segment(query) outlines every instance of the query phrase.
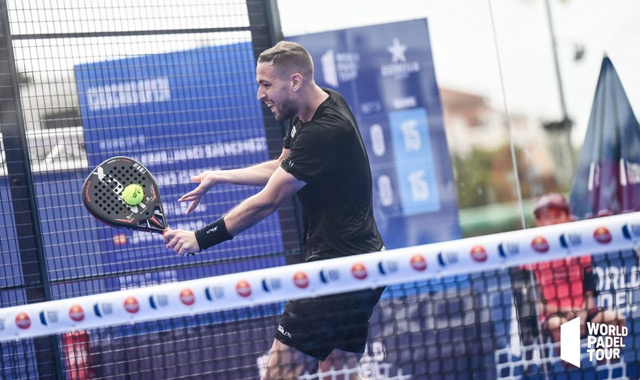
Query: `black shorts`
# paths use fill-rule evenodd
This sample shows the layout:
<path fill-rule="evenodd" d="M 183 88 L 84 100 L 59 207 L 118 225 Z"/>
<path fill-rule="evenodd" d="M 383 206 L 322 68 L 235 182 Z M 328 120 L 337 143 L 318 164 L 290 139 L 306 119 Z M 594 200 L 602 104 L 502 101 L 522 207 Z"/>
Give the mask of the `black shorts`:
<path fill-rule="evenodd" d="M 325 360 L 330 353 L 336 348 L 344 351 L 360 353 L 364 352 L 368 334 L 369 324 L 372 312 L 385 288 L 379 288 L 374 290 L 367 290 L 287 302 L 276 333 L 276 337 L 279 341 L 319 360 Z"/>

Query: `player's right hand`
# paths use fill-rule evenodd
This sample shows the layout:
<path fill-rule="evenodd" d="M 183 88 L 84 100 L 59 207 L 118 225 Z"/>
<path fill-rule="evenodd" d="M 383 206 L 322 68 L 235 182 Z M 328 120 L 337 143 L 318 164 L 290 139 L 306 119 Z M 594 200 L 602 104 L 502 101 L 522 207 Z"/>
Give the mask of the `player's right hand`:
<path fill-rule="evenodd" d="M 191 202 L 191 203 L 186 211 L 186 215 L 187 214 L 191 213 L 198 205 L 200 203 L 201 199 L 212 186 L 219 182 L 215 171 L 203 171 L 200 175 L 192 177 L 192 182 L 199 184 L 195 189 L 179 198 L 178 201 L 181 202 Z"/>

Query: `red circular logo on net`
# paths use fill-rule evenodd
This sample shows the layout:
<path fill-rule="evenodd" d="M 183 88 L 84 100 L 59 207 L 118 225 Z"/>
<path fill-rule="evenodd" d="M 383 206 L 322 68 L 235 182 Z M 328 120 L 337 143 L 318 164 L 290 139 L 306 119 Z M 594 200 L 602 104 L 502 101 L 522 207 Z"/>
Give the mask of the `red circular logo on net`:
<path fill-rule="evenodd" d="M 138 312 L 140 308 L 138 300 L 135 297 L 131 296 L 124 301 L 124 307 L 126 311 L 132 314 L 134 314 Z"/>
<path fill-rule="evenodd" d="M 609 230 L 605 227 L 600 227 L 595 230 L 593 235 L 595 240 L 598 242 L 602 244 L 607 244 L 611 242 L 612 238 L 612 236 Z"/>
<path fill-rule="evenodd" d="M 412 267 L 417 271 L 422 271 L 426 270 L 427 266 L 426 260 L 425 259 L 422 255 L 418 254 L 417 254 L 413 256 L 412 257 L 410 261 Z"/>
<path fill-rule="evenodd" d="M 27 313 L 23 312 L 21 312 L 16 316 L 15 321 L 16 325 L 21 329 L 28 329 L 31 325 L 31 321 Z"/>
<path fill-rule="evenodd" d="M 85 314 L 83 308 L 79 305 L 77 304 L 72 306 L 69 310 L 69 317 L 74 321 L 79 322 L 83 320 L 85 316 Z"/>
<path fill-rule="evenodd" d="M 237 293 L 242 297 L 249 297 L 251 294 L 251 287 L 248 281 L 244 280 L 242 280 L 237 283 L 236 288 Z"/>
<path fill-rule="evenodd" d="M 185 305 L 189 306 L 194 304 L 195 302 L 195 298 L 194 294 L 192 290 L 188 288 L 184 288 L 180 293 L 179 297 L 182 303 Z"/>
<path fill-rule="evenodd" d="M 486 261 L 488 257 L 486 251 L 484 247 L 480 245 L 477 245 L 472 248 L 470 252 L 471 256 L 474 260 L 478 262 L 482 262 Z"/>
<path fill-rule="evenodd" d="M 356 279 L 361 280 L 365 279 L 367 276 L 367 271 L 365 266 L 361 263 L 357 263 L 353 265 L 351 270 L 353 275 Z"/>
<path fill-rule="evenodd" d="M 294 284 L 298 287 L 303 289 L 308 287 L 309 285 L 309 280 L 307 275 L 303 272 L 297 272 L 294 276 L 293 278 Z"/>
<path fill-rule="evenodd" d="M 537 236 L 532 240 L 531 245 L 531 247 L 537 252 L 541 253 L 545 253 L 549 251 L 550 247 L 547 240 L 542 236 Z"/>

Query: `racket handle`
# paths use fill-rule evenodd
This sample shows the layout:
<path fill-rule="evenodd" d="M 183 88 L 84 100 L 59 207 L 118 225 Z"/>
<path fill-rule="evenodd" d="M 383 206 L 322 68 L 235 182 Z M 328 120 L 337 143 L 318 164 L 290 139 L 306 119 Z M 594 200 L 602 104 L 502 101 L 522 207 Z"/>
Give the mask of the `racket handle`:
<path fill-rule="evenodd" d="M 185 258 L 187 256 L 195 256 L 195 253 L 191 252 L 184 254 Z M 161 233 L 164 237 L 164 235 L 169 229 L 169 227 L 165 228 Z"/>

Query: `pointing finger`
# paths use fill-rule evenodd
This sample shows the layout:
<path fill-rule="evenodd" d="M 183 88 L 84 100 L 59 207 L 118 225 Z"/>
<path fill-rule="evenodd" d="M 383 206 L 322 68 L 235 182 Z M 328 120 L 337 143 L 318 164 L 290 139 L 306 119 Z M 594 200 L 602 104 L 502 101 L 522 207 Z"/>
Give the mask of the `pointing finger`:
<path fill-rule="evenodd" d="M 186 214 L 190 214 L 198 205 L 201 202 L 198 200 L 196 200 L 192 202 L 186 211 Z"/>

